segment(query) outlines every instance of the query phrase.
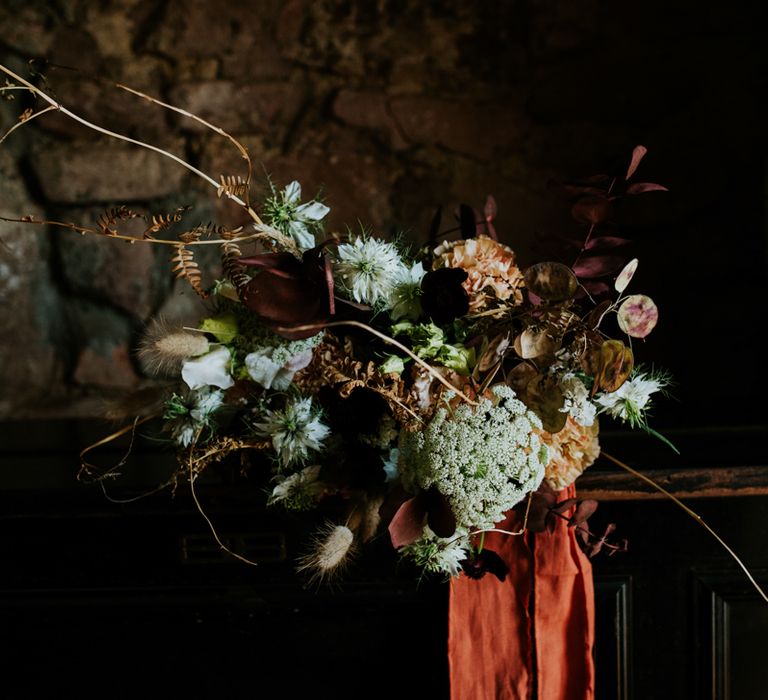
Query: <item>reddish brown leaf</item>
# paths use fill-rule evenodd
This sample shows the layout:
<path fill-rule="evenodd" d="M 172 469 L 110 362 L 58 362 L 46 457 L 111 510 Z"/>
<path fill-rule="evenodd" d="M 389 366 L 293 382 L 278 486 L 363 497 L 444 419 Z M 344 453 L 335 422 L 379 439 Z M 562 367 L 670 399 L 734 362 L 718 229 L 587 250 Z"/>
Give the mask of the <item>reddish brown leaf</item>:
<path fill-rule="evenodd" d="M 597 255 L 584 258 L 573 267 L 573 271 L 578 278 L 594 278 L 606 276 L 620 269 L 624 262 L 624 258 L 608 255 Z"/>
<path fill-rule="evenodd" d="M 393 546 L 397 549 L 410 544 L 417 540 L 423 534 L 427 513 L 422 499 L 415 497 L 404 502 L 397 511 L 390 522 L 388 529 Z"/>
<path fill-rule="evenodd" d="M 611 200 L 604 196 L 600 195 L 591 195 L 580 198 L 572 207 L 571 212 L 574 218 L 580 223 L 596 225 L 605 221 L 609 218 L 612 210 Z"/>
<path fill-rule="evenodd" d="M 656 183 L 649 183 L 645 182 L 643 183 L 635 183 L 626 188 L 626 193 L 630 195 L 634 195 L 652 191 L 670 191 L 666 187 Z"/>
<path fill-rule="evenodd" d="M 588 241 L 584 247 L 585 250 L 603 250 L 617 247 L 631 243 L 629 239 L 613 236 L 595 236 Z"/>
<path fill-rule="evenodd" d="M 637 145 L 633 150 L 630 163 L 625 177 L 625 181 L 631 178 L 647 152 L 647 148 L 641 145 Z"/>

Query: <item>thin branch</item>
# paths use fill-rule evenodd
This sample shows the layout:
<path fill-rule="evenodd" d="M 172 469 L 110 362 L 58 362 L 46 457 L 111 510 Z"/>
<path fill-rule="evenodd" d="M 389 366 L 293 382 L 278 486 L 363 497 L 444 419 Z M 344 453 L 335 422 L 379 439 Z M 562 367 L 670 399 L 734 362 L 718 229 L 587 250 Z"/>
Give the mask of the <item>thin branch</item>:
<path fill-rule="evenodd" d="M 407 355 L 447 388 L 454 392 L 472 406 L 478 406 L 477 402 L 470 398 L 459 389 L 443 377 L 440 373 L 435 371 L 430 365 L 398 341 L 362 322 L 350 320 L 351 321 L 339 321 L 316 324 L 311 324 L 294 327 L 279 328 L 275 330 L 292 331 L 298 331 L 321 330 L 325 328 L 347 326 L 357 327 L 363 329 L 387 343 L 396 347 Z"/>
<path fill-rule="evenodd" d="M 208 175 L 174 154 L 151 144 L 134 139 L 124 135 L 99 126 L 85 119 L 70 111 L 47 94 L 18 75 L 2 64 L 0 64 L 0 70 L 26 87 L 47 102 L 54 108 L 79 123 L 95 131 L 119 140 L 127 142 L 155 152 L 172 160 L 204 180 L 219 191 L 220 183 Z M 241 199 L 231 193 L 225 193 L 227 197 L 244 208 L 257 224 L 262 223 L 256 212 Z"/>
<path fill-rule="evenodd" d="M 17 121 L 7 132 L 0 137 L 0 144 L 4 142 L 8 136 L 20 127 L 45 113 L 57 109 L 51 105 L 39 111 L 34 113 L 22 120 Z"/>
<path fill-rule="evenodd" d="M 736 562 L 743 571 L 756 590 L 766 603 L 768 603 L 768 596 L 754 578 L 742 561 L 736 554 L 714 530 L 694 511 L 683 503 L 667 490 L 650 478 L 621 461 L 603 451 L 601 455 L 610 461 L 631 474 L 645 482 L 669 498 L 690 516 L 695 520 L 715 538 Z"/>

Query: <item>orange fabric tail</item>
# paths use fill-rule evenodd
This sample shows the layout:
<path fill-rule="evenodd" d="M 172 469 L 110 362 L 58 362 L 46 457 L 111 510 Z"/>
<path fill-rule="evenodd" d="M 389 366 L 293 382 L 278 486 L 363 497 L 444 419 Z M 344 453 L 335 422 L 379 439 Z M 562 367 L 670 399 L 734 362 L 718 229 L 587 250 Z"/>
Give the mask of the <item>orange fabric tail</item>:
<path fill-rule="evenodd" d="M 479 580 L 472 580 L 463 575 L 450 584 L 448 656 L 452 700 L 594 700 L 594 665 L 592 653 L 594 638 L 594 595 L 591 564 L 576 542 L 574 530 L 563 519 L 557 519 L 554 531 L 516 536 L 487 533 L 484 546 L 500 555 L 511 569 L 503 583 L 490 573 Z M 520 525 L 512 513 L 499 528 L 513 530 Z M 573 497 L 576 489 L 572 486 L 559 493 L 559 500 Z"/>

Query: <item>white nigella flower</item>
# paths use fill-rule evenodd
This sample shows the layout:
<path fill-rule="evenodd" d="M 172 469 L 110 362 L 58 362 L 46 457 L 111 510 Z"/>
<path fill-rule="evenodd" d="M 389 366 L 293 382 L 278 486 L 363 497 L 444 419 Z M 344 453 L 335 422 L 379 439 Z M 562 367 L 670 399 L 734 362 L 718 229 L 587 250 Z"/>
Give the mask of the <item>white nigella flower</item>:
<path fill-rule="evenodd" d="M 560 379 L 560 387 L 563 393 L 565 400 L 564 405 L 559 411 L 569 414 L 579 425 L 586 427 L 593 425 L 596 415 L 597 409 L 590 399 L 588 389 L 575 373 L 571 372 L 565 372 Z"/>
<path fill-rule="evenodd" d="M 315 247 L 315 239 L 311 228 L 316 228 L 319 223 L 330 211 L 329 207 L 315 200 L 300 204 L 301 194 L 301 184 L 294 179 L 279 195 L 272 196 L 265 204 L 265 215 L 274 227 L 292 236 L 301 249 L 309 249 Z"/>
<path fill-rule="evenodd" d="M 224 346 L 220 346 L 215 349 L 201 356 L 186 361 L 182 366 L 181 375 L 186 384 L 193 390 L 209 386 L 213 386 L 223 389 L 228 389 L 235 383 L 230 374 L 231 355 L 229 349 Z"/>
<path fill-rule="evenodd" d="M 600 412 L 629 423 L 634 426 L 644 424 L 644 413 L 649 408 L 652 394 L 662 390 L 668 382 L 665 377 L 641 372 L 636 372 L 632 378 L 626 381 L 614 392 L 600 394 L 595 400 L 600 407 Z"/>
<path fill-rule="evenodd" d="M 329 428 L 321 422 L 318 412 L 314 409 L 311 398 L 291 399 L 283 410 L 266 410 L 263 415 L 264 421 L 254 425 L 257 435 L 272 439 L 273 447 L 277 453 L 281 466 L 286 468 L 307 458 L 310 451 L 318 451 L 322 449 L 322 442 L 330 433 Z"/>
<path fill-rule="evenodd" d="M 173 418 L 169 424 L 173 438 L 181 447 L 188 447 L 200 429 L 208 425 L 214 413 L 222 406 L 224 396 L 223 391 L 209 387 L 205 387 L 196 391 L 190 392 L 189 397 L 180 405 L 181 398 L 177 397 Z"/>
<path fill-rule="evenodd" d="M 402 548 L 401 554 L 414 559 L 415 563 L 428 571 L 446 574 L 452 577 L 458 576 L 461 571 L 461 562 L 467 558 L 468 554 L 469 544 L 466 530 L 459 527 L 451 538 L 440 538 L 426 525 L 423 534 L 418 540 Z"/>
<path fill-rule="evenodd" d="M 389 304 L 391 318 L 396 321 L 402 318 L 416 320 L 421 312 L 419 298 L 421 294 L 421 282 L 426 273 L 421 262 L 416 262 L 409 268 L 403 265 L 399 268 L 396 274 Z"/>
<path fill-rule="evenodd" d="M 311 465 L 298 472 L 288 476 L 282 476 L 276 477 L 280 480 L 274 488 L 267 502 L 268 505 L 273 505 L 291 498 L 297 493 L 317 482 L 321 469 L 320 465 Z"/>
<path fill-rule="evenodd" d="M 388 306 L 391 294 L 401 269 L 404 265 L 397 250 L 393 244 L 370 237 L 358 237 L 353 242 L 339 245 L 337 249 L 339 259 L 336 264 L 336 273 L 342 284 L 351 294 L 355 301 L 373 306 Z"/>

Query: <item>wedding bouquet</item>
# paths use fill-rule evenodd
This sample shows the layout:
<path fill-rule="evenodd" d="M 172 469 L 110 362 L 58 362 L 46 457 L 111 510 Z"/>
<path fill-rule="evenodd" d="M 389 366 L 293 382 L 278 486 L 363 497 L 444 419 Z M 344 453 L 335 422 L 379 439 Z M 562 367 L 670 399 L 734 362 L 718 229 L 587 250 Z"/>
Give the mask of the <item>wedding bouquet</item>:
<path fill-rule="evenodd" d="M 186 226 L 187 208 L 148 217 L 123 206 L 110 209 L 94 225 L 62 224 L 78 232 L 171 246 L 173 272 L 206 300 L 207 314 L 181 323 L 155 322 L 148 328 L 138 351 L 145 372 L 162 380 L 162 407 L 141 412 L 163 418 L 163 431 L 179 459 L 174 481 L 193 483 L 210 465 L 233 459 L 254 479 L 263 479 L 265 505 L 293 512 L 317 509 L 327 514 L 327 526 L 315 533 L 298 567 L 321 581 L 339 571 L 355 549 L 387 529 L 396 550 L 427 572 L 479 577 L 488 569 L 503 579 L 504 565 L 483 547 L 483 537 L 514 508 L 521 510 L 521 530 L 546 527 L 541 509 L 572 521 L 587 551 L 623 548 L 591 534 L 584 522 L 596 504 L 557 499 L 599 455 L 598 423 L 606 417 L 659 436 L 648 424 L 648 408 L 669 383 L 667 374 L 635 364 L 632 342 L 647 337 L 658 321 L 658 308 L 648 296 L 628 291 L 639 261 L 620 257 L 626 240 L 601 232 L 615 199 L 665 188 L 633 179 L 646 150 L 636 146 L 622 172 L 563 185 L 584 235 L 561 251 L 560 258 L 521 266 L 514 251 L 495 230 L 496 202 L 489 196 L 481 210 L 461 204 L 448 222 L 439 208 L 422 243 L 365 229 L 326 232 L 323 225 L 330 207 L 317 197 L 306 200 L 298 180 L 279 187 L 269 182 L 269 193 L 260 204 L 250 204 L 251 168 L 247 151 L 234 138 L 191 114 L 152 100 L 199 121 L 231 140 L 248 164 L 248 176 L 222 176 L 217 181 L 182 162 L 249 214 L 250 224 L 233 227 L 216 224 Z M 219 246 L 220 276 L 206 280 L 194 256 L 198 245 Z M 3 89 L 27 89 L 67 114 L 72 114 L 39 89 L 4 68 L 13 81 Z M 120 226 L 139 217 L 148 222 L 141 234 L 126 233 Z"/>

